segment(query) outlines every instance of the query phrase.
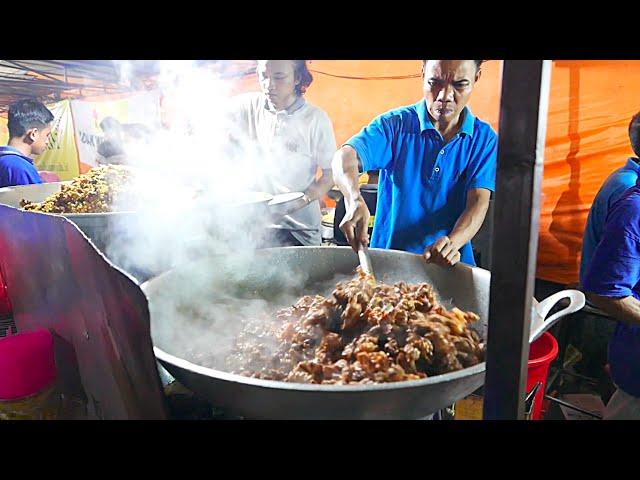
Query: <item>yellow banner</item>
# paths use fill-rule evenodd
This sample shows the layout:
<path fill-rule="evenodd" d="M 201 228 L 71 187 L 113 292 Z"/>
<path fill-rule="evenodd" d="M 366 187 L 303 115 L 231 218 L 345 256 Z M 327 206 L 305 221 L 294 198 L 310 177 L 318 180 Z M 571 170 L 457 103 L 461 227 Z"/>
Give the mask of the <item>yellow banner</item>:
<path fill-rule="evenodd" d="M 70 104 L 69 100 L 65 100 L 46 107 L 54 114 L 54 118 L 52 130 L 47 149 L 44 153 L 35 158 L 35 164 L 39 170 L 51 171 L 57 174 L 61 180 L 69 180 L 79 175 L 79 171 L 78 154 L 75 142 L 73 123 Z"/>
<path fill-rule="evenodd" d="M 0 117 L 0 145 L 6 145 L 8 142 L 9 137 L 7 125 L 8 121 L 9 120 L 5 117 Z"/>

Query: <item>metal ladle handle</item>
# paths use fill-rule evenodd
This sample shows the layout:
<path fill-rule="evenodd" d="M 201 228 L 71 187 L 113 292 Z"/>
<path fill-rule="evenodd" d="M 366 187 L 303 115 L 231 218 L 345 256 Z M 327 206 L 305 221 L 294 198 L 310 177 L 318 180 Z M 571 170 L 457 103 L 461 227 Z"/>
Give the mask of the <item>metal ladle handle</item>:
<path fill-rule="evenodd" d="M 360 265 L 364 273 L 370 275 L 375 278 L 375 277 L 371 260 L 368 249 L 367 245 L 360 244 L 358 248 L 358 254 Z"/>

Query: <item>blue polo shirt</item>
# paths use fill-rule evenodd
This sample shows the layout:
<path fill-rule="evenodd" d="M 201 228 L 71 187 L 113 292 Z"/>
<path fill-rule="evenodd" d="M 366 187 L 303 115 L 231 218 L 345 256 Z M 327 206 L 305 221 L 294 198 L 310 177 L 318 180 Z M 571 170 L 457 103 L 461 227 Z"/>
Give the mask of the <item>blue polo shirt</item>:
<path fill-rule="evenodd" d="M 640 301 L 640 185 L 636 184 L 625 192 L 618 201 L 613 204 L 607 217 L 601 239 L 595 250 L 584 276 L 583 285 L 584 290 L 603 296 L 616 298 L 632 296 Z M 617 386 L 627 393 L 640 398 L 640 326 L 634 326 L 618 321 L 609 344 L 609 361 L 612 377 Z"/>
<path fill-rule="evenodd" d="M 489 124 L 476 118 L 466 106 L 463 112 L 463 120 L 459 133 L 446 144 L 428 116 L 425 99 L 415 104 L 392 110 L 377 117 L 367 126 L 345 143 L 356 150 L 365 171 L 380 170 L 378 196 L 371 246 L 375 248 L 396 249 L 422 254 L 427 247 L 440 237 L 449 234 L 466 206 L 467 193 L 470 189 L 483 188 L 494 191 L 497 153 L 497 136 Z M 467 242 L 460 250 L 462 262 L 475 266 L 471 243 Z"/>
<path fill-rule="evenodd" d="M 640 173 L 640 166 L 633 158 L 629 158 L 624 166 L 611 173 L 599 190 L 594 200 L 590 209 L 583 237 L 580 271 L 580 281 L 582 282 L 593 253 L 596 247 L 601 239 L 607 214 L 612 204 L 629 188 L 635 185 Z"/>
<path fill-rule="evenodd" d="M 34 184 L 39 184 L 43 182 L 31 158 L 23 155 L 20 151 L 13 147 L 7 146 L 0 146 L 0 187 Z"/>

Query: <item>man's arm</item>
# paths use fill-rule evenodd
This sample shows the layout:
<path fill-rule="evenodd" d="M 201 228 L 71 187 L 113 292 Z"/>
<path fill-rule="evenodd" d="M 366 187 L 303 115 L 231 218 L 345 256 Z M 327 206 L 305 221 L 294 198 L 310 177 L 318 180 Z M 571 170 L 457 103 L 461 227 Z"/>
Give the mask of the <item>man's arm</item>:
<path fill-rule="evenodd" d="M 304 192 L 307 199 L 307 204 L 317 200 L 323 196 L 331 189 L 334 184 L 332 172 L 330 169 L 322 169 L 322 176 L 314 181 Z"/>
<path fill-rule="evenodd" d="M 447 236 L 441 237 L 425 250 L 424 256 L 427 261 L 437 263 L 446 266 L 452 266 L 460 260 L 460 248 L 472 239 L 477 233 L 482 226 L 488 209 L 491 191 L 483 188 L 475 188 L 469 190 L 467 196 L 466 208 L 458 219 L 451 233 Z"/>
<path fill-rule="evenodd" d="M 601 296 L 587 291 L 586 297 L 589 301 L 597 307 L 617 320 L 633 325 L 640 325 L 640 301 L 632 296 L 618 298 Z"/>
<path fill-rule="evenodd" d="M 589 301 L 602 310 L 618 320 L 634 325 L 640 325 L 640 302 L 632 296 L 634 289 L 640 280 L 640 237 L 637 232 L 640 219 L 640 210 L 635 193 L 630 190 L 631 195 L 624 197 L 609 209 L 601 240 L 596 247 L 592 256 L 586 267 L 586 271 L 582 281 L 582 287 Z"/>
<path fill-rule="evenodd" d="M 385 170 L 393 167 L 393 139 L 396 131 L 394 125 L 399 125 L 400 118 L 387 113 L 378 116 L 373 121 L 345 143 L 334 155 L 332 163 L 333 177 L 336 184 L 343 194 L 346 212 L 340 226 L 353 250 L 357 251 L 360 244 L 369 245 L 368 229 L 370 213 L 361 194 L 358 180 L 360 164 L 365 171 L 376 170 Z"/>
<path fill-rule="evenodd" d="M 491 191 L 483 188 L 478 188 L 469 190 L 467 196 L 467 200 L 465 209 L 457 221 L 452 231 L 449 236 L 453 244 L 458 250 L 475 236 L 483 224 L 488 209 L 491 193 Z"/>
<path fill-rule="evenodd" d="M 345 208 L 346 212 L 340 226 L 347 240 L 355 251 L 361 243 L 365 245 L 369 243 L 368 232 L 368 228 L 370 213 L 361 194 L 358 181 L 359 174 L 358 167 L 358 156 L 356 150 L 349 145 L 345 145 L 336 152 L 332 163 L 333 179 L 344 196 Z"/>

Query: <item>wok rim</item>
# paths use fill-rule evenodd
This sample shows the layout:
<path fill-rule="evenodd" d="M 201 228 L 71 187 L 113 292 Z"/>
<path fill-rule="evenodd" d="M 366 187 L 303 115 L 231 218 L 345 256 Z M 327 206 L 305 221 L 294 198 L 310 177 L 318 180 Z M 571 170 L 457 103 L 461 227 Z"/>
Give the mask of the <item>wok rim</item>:
<path fill-rule="evenodd" d="M 396 382 L 390 382 L 371 384 L 349 384 L 343 385 L 321 384 L 309 384 L 259 379 L 226 372 L 210 368 L 204 367 L 168 353 L 154 345 L 153 350 L 157 359 L 187 371 L 219 380 L 275 390 L 283 390 L 317 392 L 346 393 L 351 393 L 392 390 L 418 388 L 434 384 L 438 384 L 472 376 L 482 373 L 486 370 L 486 362 L 482 362 L 476 365 L 452 372 L 433 376 L 417 380 L 408 380 Z"/>
<path fill-rule="evenodd" d="M 26 210 L 22 208 L 15 208 L 22 212 L 30 213 L 34 213 L 54 216 L 67 218 L 71 220 L 76 219 L 96 218 L 103 217 L 109 217 L 128 214 L 135 214 L 140 212 L 134 210 L 103 212 L 79 213 L 63 213 L 43 212 L 30 210 Z"/>
<path fill-rule="evenodd" d="M 71 220 L 75 219 L 79 220 L 92 218 L 109 217 L 115 217 L 121 215 L 131 215 L 144 213 L 144 210 L 121 210 L 105 212 L 69 213 L 46 212 L 27 210 L 21 207 L 2 203 L 0 200 L 0 204 L 13 208 L 22 212 L 47 214 L 67 218 Z M 232 209 L 237 208 L 266 205 L 273 200 L 274 195 L 267 192 L 255 190 L 245 192 L 254 196 L 255 198 L 237 202 L 230 202 L 223 207 Z M 0 193 L 4 193 L 13 191 L 17 191 L 25 187 L 29 188 L 35 185 L 59 185 L 60 187 L 71 184 L 73 180 L 66 180 L 58 182 L 49 182 L 40 184 L 20 185 L 14 186 L 0 187 Z M 37 204 L 43 202 L 33 202 Z"/>
<path fill-rule="evenodd" d="M 10 205 L 0 202 L 0 204 L 13 208 L 21 212 L 32 213 L 36 213 L 61 217 L 64 217 L 73 220 L 74 218 L 78 219 L 91 218 L 108 217 L 126 214 L 134 214 L 138 212 L 135 210 L 124 210 L 105 212 L 70 213 L 42 212 L 41 211 L 27 210 L 21 207 Z M 21 185 L 4 187 L 0 188 L 0 193 L 4 193 L 14 191 L 18 191 L 24 187 L 33 187 L 33 185 L 67 185 L 72 183 L 72 180 L 65 180 L 67 181 L 54 182 L 50 182 L 39 184 Z M 43 203 L 41 202 L 33 202 L 36 203 Z"/>

